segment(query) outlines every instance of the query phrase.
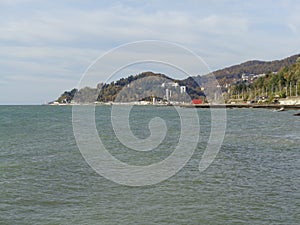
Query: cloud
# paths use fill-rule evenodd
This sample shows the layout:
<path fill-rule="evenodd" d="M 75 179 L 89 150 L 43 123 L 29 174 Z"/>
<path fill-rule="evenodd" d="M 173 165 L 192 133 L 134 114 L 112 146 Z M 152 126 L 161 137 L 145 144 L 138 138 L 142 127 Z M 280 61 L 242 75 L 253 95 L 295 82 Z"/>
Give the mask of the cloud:
<path fill-rule="evenodd" d="M 0 5 L 5 5 L 3 6 L 7 5 L 5 6 L 10 5 L 14 5 L 23 4 L 34 3 L 42 1 L 40 0 L 0 0 Z"/>
<path fill-rule="evenodd" d="M 113 40 L 117 42 L 147 39 L 160 39 L 183 42 L 196 41 L 199 35 L 211 35 L 215 34 L 232 35 L 236 35 L 247 30 L 247 22 L 245 18 L 213 15 L 215 14 L 204 17 L 200 17 L 183 12 L 176 11 L 162 10 L 151 12 L 146 12 L 142 10 L 118 5 L 118 6 L 90 11 L 82 11 L 77 9 L 63 10 L 65 11 L 55 10 L 48 12 L 35 12 L 29 17 L 2 23 L 0 30 L 0 39 L 36 45 L 41 44 L 64 44 L 68 45 L 73 44 L 74 46 L 85 45 L 84 40 L 85 42 L 100 40 L 107 42 Z"/>
<path fill-rule="evenodd" d="M 292 32 L 296 35 L 299 35 L 300 33 L 300 17 L 299 13 L 300 7 L 299 5 L 297 6 L 295 6 L 295 7 L 291 12 L 289 15 L 288 20 L 287 22 L 288 26 Z"/>
<path fill-rule="evenodd" d="M 246 18 L 242 17 L 222 16 L 220 16 L 213 14 L 209 16 L 199 20 L 200 21 L 196 21 L 202 28 L 203 32 L 207 31 L 212 33 L 215 34 L 221 34 L 233 36 L 234 35 L 239 35 L 245 32 L 248 32 L 248 21 Z"/>
<path fill-rule="evenodd" d="M 183 1 L 173 2 L 149 1 L 141 3 L 137 1 L 118 2 L 114 1 L 80 1 L 0 0 L 1 11 L 0 20 L 0 84 L 9 86 L 8 90 L 22 87 L 21 83 L 25 81 L 26 77 L 34 77 L 42 83 L 47 83 L 50 76 L 67 85 L 72 80 L 76 83 L 80 78 L 82 73 L 95 58 L 118 45 L 133 41 L 149 39 L 171 41 L 185 46 L 191 49 L 201 56 L 213 70 L 254 58 L 270 60 L 298 52 L 300 45 L 298 36 L 300 29 L 299 5 L 296 1 L 288 2 L 241 2 L 236 0 L 228 1 Z M 45 96 L 52 96 L 60 91 L 53 82 L 48 94 L 44 92 Z M 8 79 L 11 75 L 14 79 Z M 269 6 L 269 10 L 264 9 Z M 21 76 L 13 76 L 17 74 Z"/>
<path fill-rule="evenodd" d="M 7 46 L 5 47 L 0 47 L 0 66 L 1 70 L 0 75 L 0 95 L 1 93 L 0 104 L 6 104 L 37 103 L 41 103 L 53 100 L 65 90 L 75 87 L 80 79 L 84 71 L 91 62 L 99 53 L 99 51 L 88 49 L 61 48 L 41 47 L 13 47 Z"/>

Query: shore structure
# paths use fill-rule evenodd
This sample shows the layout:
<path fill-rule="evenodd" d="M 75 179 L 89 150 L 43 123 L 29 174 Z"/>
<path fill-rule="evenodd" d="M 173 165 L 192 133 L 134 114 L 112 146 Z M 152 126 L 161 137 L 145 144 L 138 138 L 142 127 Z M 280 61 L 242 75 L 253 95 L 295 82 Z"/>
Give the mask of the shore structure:
<path fill-rule="evenodd" d="M 300 110 L 300 105 L 289 105 L 271 104 L 204 104 L 200 105 L 186 105 L 182 107 L 187 107 L 206 108 L 258 108 L 275 109 L 279 109 L 283 108 L 287 110 L 289 109 L 292 110 Z"/>
<path fill-rule="evenodd" d="M 104 102 L 106 103 L 100 102 L 81 104 L 72 103 L 68 104 L 63 103 L 63 104 L 56 103 L 52 104 L 48 104 L 46 105 L 62 106 L 83 105 L 93 105 L 97 106 L 108 105 L 122 105 L 126 106 L 127 105 L 154 106 L 177 106 L 187 108 L 230 108 L 228 109 L 237 108 L 255 108 L 276 109 L 280 109 L 284 108 L 286 110 L 300 110 L 300 104 L 250 104 L 246 103 L 234 104 L 206 104 L 208 103 L 200 104 L 184 103 L 176 102 L 172 102 L 161 104 L 153 104 L 153 102 L 142 101 L 140 102 Z"/>

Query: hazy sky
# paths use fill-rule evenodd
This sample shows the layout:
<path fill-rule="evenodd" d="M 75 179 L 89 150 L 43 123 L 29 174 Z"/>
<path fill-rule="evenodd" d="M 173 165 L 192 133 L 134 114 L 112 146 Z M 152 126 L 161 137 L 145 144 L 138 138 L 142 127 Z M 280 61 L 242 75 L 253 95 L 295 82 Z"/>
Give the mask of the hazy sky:
<path fill-rule="evenodd" d="M 214 70 L 252 59 L 269 60 L 280 59 L 300 52 L 300 2 L 284 0 L 280 1 L 257 0 L 249 1 L 234 0 L 222 1 L 213 0 L 207 1 L 180 0 L 176 1 L 130 1 L 54 0 L 0 0 L 0 104 L 39 104 L 55 99 L 65 90 L 69 90 L 76 86 L 86 68 L 98 57 L 113 48 L 125 43 L 147 39 L 169 41 L 185 46 L 196 53 Z"/>

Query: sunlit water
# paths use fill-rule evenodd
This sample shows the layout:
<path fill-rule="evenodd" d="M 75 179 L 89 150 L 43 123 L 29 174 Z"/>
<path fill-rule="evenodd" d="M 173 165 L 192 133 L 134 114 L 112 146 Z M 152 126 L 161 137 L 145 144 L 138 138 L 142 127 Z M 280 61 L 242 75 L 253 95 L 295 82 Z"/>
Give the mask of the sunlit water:
<path fill-rule="evenodd" d="M 140 187 L 127 187 L 112 182 L 100 176 L 85 162 L 76 144 L 72 128 L 72 108 L 57 106 L 0 106 L 0 224 L 300 224 L 300 118 L 292 116 L 295 111 L 278 112 L 262 109 L 235 109 L 227 110 L 227 128 L 224 143 L 216 159 L 205 172 L 199 173 L 198 168 L 202 153 L 205 148 L 210 130 L 210 111 L 206 109 L 198 109 L 201 128 L 201 138 L 193 157 L 181 171 L 166 181 L 152 186 Z M 134 107 L 132 111 L 131 126 L 133 132 L 137 137 L 144 138 L 149 134 L 148 123 L 151 118 L 159 116 L 166 120 L 169 131 L 160 149 L 145 153 L 127 150 L 113 137 L 113 130 L 108 119 L 111 107 L 96 108 L 97 129 L 106 146 L 115 157 L 132 164 L 141 165 L 150 164 L 166 157 L 171 153 L 178 140 L 179 119 L 173 107 Z"/>

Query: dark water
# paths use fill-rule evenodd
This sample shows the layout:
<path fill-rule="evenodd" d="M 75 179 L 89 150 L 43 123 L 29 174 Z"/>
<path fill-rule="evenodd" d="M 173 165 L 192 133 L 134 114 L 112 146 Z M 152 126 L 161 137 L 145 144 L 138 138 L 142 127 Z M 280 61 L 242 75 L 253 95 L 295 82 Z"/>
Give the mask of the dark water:
<path fill-rule="evenodd" d="M 181 171 L 166 181 L 152 186 L 140 187 L 127 187 L 112 182 L 100 176 L 89 167 L 77 148 L 72 128 L 72 108 L 56 106 L 0 106 L 0 224 L 300 224 L 300 118 L 293 116 L 294 111 L 274 112 L 262 109 L 237 109 L 227 110 L 228 121 L 224 143 L 216 159 L 205 172 L 199 173 L 198 167 L 210 130 L 210 110 L 199 109 L 201 125 L 201 139 L 193 157 Z M 172 150 L 172 143 L 178 142 L 178 117 L 172 108 L 136 107 L 133 111 L 132 128 L 135 135 L 142 138 L 150 134 L 147 128 L 148 118 L 159 115 L 166 120 L 171 133 L 165 140 L 164 151 L 155 151 L 145 156 L 140 153 L 131 154 L 127 151 L 120 151 L 121 147 L 112 136 L 113 132 L 107 120 L 102 119 L 109 113 L 109 107 L 97 107 L 96 115 L 99 134 L 103 136 L 107 147 L 111 153 L 124 160 L 131 160 L 151 163 L 169 155 Z"/>

